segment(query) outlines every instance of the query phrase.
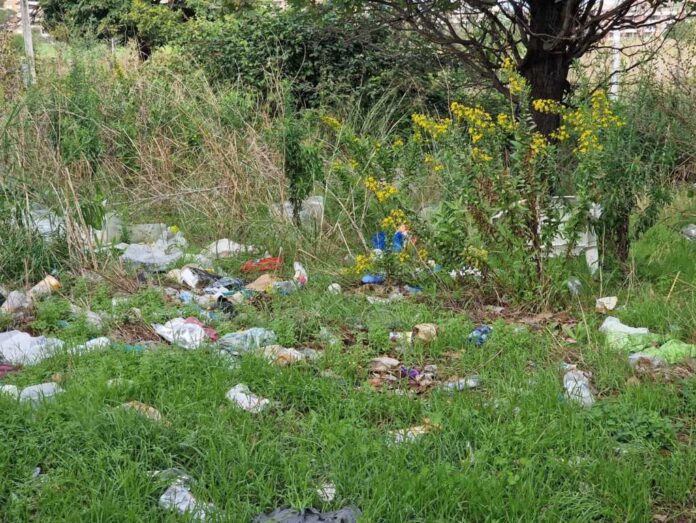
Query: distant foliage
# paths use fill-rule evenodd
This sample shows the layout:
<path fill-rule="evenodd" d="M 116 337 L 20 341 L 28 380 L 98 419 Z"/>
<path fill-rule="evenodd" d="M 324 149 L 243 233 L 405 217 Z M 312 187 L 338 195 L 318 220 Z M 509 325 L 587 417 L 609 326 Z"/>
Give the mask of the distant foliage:
<path fill-rule="evenodd" d="M 89 33 L 108 38 L 120 36 L 131 37 L 135 36 L 134 28 L 129 18 L 132 0 L 91 0 L 87 2 L 79 0 L 41 0 L 40 4 L 43 10 L 45 23 L 50 30 L 60 26 L 65 26 L 72 32 L 83 34 Z"/>
<path fill-rule="evenodd" d="M 302 106 L 315 106 L 322 102 L 339 102 L 343 99 L 360 96 L 366 104 L 372 103 L 389 90 L 416 100 L 446 107 L 448 94 L 444 88 L 445 80 L 459 86 L 464 75 L 450 68 L 450 64 L 431 47 L 387 28 L 375 28 L 373 22 L 364 17 L 344 19 L 328 7 L 304 10 L 252 11 L 236 16 L 210 21 L 199 21 L 191 25 L 182 45 L 206 70 L 211 77 L 219 81 L 239 81 L 265 92 L 271 87 L 266 80 L 269 75 L 279 75 L 290 82 L 295 96 Z"/>
<path fill-rule="evenodd" d="M 449 100 L 467 79 L 467 75 L 448 57 L 431 46 L 404 33 L 377 24 L 366 15 L 348 16 L 328 5 L 311 6 L 301 2 L 292 2 L 292 8 L 255 7 L 255 3 L 241 0 L 188 0 L 165 4 L 149 0 L 96 0 L 89 2 L 73 0 L 42 0 L 47 27 L 58 35 L 92 35 L 100 38 L 135 39 L 144 58 L 149 57 L 155 49 L 168 45 L 176 47 L 179 53 L 191 57 L 215 82 L 239 82 L 266 95 L 273 92 L 275 85 L 270 79 L 287 81 L 292 85 L 293 95 L 301 107 L 359 99 L 362 104 L 370 105 L 389 91 L 397 97 L 405 97 L 410 105 L 434 105 L 445 110 Z"/>

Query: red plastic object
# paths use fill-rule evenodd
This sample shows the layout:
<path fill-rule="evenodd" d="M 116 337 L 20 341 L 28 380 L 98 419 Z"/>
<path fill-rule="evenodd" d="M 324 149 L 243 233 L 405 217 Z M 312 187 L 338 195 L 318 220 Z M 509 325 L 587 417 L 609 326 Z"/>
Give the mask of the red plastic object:
<path fill-rule="evenodd" d="M 253 272 L 257 271 L 260 272 L 275 271 L 281 268 L 283 262 L 281 257 L 269 257 L 265 258 L 256 260 L 249 260 L 241 267 L 241 271 L 246 272 Z"/>

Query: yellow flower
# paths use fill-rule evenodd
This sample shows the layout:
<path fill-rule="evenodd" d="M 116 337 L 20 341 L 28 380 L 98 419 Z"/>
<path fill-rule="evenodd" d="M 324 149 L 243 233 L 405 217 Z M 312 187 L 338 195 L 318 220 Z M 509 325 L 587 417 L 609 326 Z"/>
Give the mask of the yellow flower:
<path fill-rule="evenodd" d="M 321 118 L 322 122 L 329 126 L 330 127 L 334 130 L 337 131 L 341 128 L 341 124 L 339 120 L 336 118 L 330 115 L 326 115 Z"/>
<path fill-rule="evenodd" d="M 433 139 L 437 139 L 448 131 L 451 125 L 451 120 L 448 118 L 438 120 L 419 113 L 414 113 L 411 118 L 414 125 L 430 134 Z"/>
<path fill-rule="evenodd" d="M 508 115 L 509 114 L 501 113 L 496 116 L 496 123 L 500 129 L 506 132 L 512 132 L 516 129 L 517 122 Z"/>
<path fill-rule="evenodd" d="M 482 140 L 486 135 L 493 131 L 495 127 L 491 115 L 479 107 L 473 107 L 462 105 L 457 102 L 453 102 L 450 107 L 452 112 L 458 119 L 466 121 L 468 126 L 468 132 L 472 142 L 475 144 Z"/>
<path fill-rule="evenodd" d="M 624 125 L 623 121 L 613 113 L 609 99 L 604 91 L 597 91 L 591 95 L 589 106 L 581 107 L 573 111 L 561 111 L 562 122 L 561 126 L 551 134 L 552 138 L 562 141 L 567 140 L 571 134 L 577 137 L 577 145 L 573 151 L 577 154 L 585 154 L 603 150 L 599 135 L 601 131 L 613 127 L 620 127 Z"/>
<path fill-rule="evenodd" d="M 563 106 L 559 102 L 549 99 L 536 99 L 532 101 L 532 106 L 534 110 L 541 113 L 552 114 L 561 114 L 563 111 Z"/>
<path fill-rule="evenodd" d="M 507 80 L 509 93 L 513 96 L 521 94 L 527 85 L 525 80 L 519 73 L 514 63 L 510 58 L 506 58 L 503 63 L 501 69 L 503 73 L 503 81 Z"/>
<path fill-rule="evenodd" d="M 381 225 L 383 229 L 396 231 L 403 225 L 407 225 L 407 219 L 406 215 L 403 210 L 399 209 L 393 209 L 390 214 L 381 221 Z"/>
<path fill-rule="evenodd" d="M 569 138 L 569 134 L 567 130 L 567 128 L 565 124 L 561 124 L 559 128 L 551 133 L 550 136 L 554 139 L 560 142 L 567 140 Z"/>
<path fill-rule="evenodd" d="M 379 188 L 379 183 L 374 177 L 368 176 L 363 181 L 365 188 L 372 192 L 376 192 Z"/>
<path fill-rule="evenodd" d="M 532 136 L 530 146 L 532 157 L 545 156 L 549 151 L 549 144 L 546 138 L 539 132 L 535 132 Z"/>
<path fill-rule="evenodd" d="M 406 250 L 402 250 L 397 254 L 397 259 L 400 264 L 405 264 L 410 261 L 410 257 L 407 251 Z"/>
<path fill-rule="evenodd" d="M 398 148 L 403 146 L 404 144 L 403 140 L 399 137 L 394 141 L 392 145 L 394 148 Z"/>
<path fill-rule="evenodd" d="M 380 204 L 398 193 L 397 187 L 384 181 L 377 181 L 373 176 L 368 176 L 363 181 L 365 188 L 374 194 Z"/>
<path fill-rule="evenodd" d="M 357 161 L 354 159 L 350 159 L 348 162 L 349 166 L 352 170 L 356 170 L 357 169 L 359 165 Z"/>
<path fill-rule="evenodd" d="M 433 170 L 435 173 L 440 172 L 444 170 L 444 165 L 440 163 L 434 165 Z"/>
<path fill-rule="evenodd" d="M 477 147 L 473 147 L 471 150 L 471 154 L 472 158 L 476 161 L 485 162 L 492 161 L 493 157 L 483 150 Z"/>
<path fill-rule="evenodd" d="M 353 267 L 349 269 L 349 273 L 350 272 L 357 275 L 361 275 L 373 269 L 374 263 L 374 255 L 370 254 L 369 256 L 365 255 L 357 255 L 354 263 Z"/>

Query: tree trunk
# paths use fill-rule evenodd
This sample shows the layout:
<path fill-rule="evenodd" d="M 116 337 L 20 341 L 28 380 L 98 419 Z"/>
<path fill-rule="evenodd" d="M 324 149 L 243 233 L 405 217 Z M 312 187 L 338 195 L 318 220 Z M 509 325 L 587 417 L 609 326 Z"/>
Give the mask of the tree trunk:
<path fill-rule="evenodd" d="M 145 41 L 137 37 L 136 42 L 137 40 L 138 53 L 140 60 L 144 62 L 150 59 L 152 53 L 152 49 L 150 45 Z"/>
<path fill-rule="evenodd" d="M 530 33 L 526 56 L 520 65 L 520 73 L 527 81 L 530 87 L 531 100 L 540 99 L 549 99 L 558 102 L 562 102 L 564 97 L 570 89 L 568 78 L 571 61 L 565 45 L 553 37 L 562 33 L 564 22 L 564 17 L 569 15 L 564 10 L 565 2 L 560 2 L 556 0 L 530 0 Z M 553 114 L 540 113 L 532 110 L 532 116 L 539 132 L 547 136 L 560 126 L 560 116 Z"/>

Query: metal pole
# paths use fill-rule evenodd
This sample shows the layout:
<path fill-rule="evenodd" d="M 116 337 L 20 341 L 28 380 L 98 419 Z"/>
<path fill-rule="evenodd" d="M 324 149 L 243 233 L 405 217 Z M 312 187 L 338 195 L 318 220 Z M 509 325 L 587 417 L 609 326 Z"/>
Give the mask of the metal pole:
<path fill-rule="evenodd" d="M 621 39 L 621 30 L 614 30 L 612 33 L 613 43 L 612 50 L 613 54 L 611 79 L 610 96 L 612 100 L 617 100 L 619 93 L 619 74 L 621 66 L 621 57 L 620 53 Z"/>
<path fill-rule="evenodd" d="M 36 83 L 36 78 L 35 59 L 31 27 L 31 23 L 28 4 L 28 0 L 20 0 L 20 5 L 22 28 L 24 43 L 26 57 L 28 65 L 31 84 Z"/>

